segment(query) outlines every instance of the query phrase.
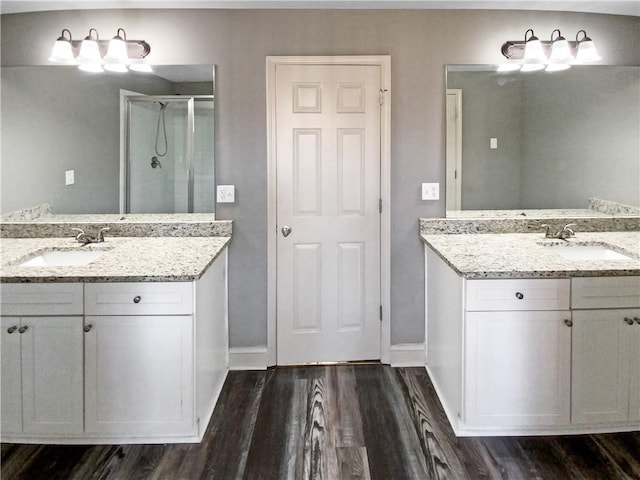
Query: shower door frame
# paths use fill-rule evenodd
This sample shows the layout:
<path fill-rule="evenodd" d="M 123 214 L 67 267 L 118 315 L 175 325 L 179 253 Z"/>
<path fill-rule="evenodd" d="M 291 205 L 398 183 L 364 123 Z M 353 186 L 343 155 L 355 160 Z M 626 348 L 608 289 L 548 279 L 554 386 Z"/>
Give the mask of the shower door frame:
<path fill-rule="evenodd" d="M 123 111 L 121 128 L 120 183 L 120 215 L 131 213 L 130 204 L 131 198 L 130 191 L 131 165 L 130 158 L 131 154 L 130 145 L 131 104 L 138 102 L 143 103 L 178 102 L 187 104 L 187 150 L 186 154 L 188 171 L 187 188 L 187 213 L 194 213 L 194 185 L 195 181 L 194 156 L 195 114 L 195 102 L 202 100 L 214 101 L 214 95 L 148 95 L 131 92 L 121 94 Z"/>

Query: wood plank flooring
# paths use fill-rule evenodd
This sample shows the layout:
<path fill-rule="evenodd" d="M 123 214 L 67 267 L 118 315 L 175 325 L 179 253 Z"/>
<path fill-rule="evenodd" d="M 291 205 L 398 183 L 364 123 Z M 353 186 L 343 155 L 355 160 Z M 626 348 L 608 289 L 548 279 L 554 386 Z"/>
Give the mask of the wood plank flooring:
<path fill-rule="evenodd" d="M 265 371 L 230 372 L 202 444 L 85 446 L 51 446 L 3 444 L 1 450 L 1 474 L 3 480 L 171 479 L 274 480 L 340 479 L 379 480 L 463 479 L 603 479 L 640 479 L 640 432 L 620 434 L 544 437 L 455 438 L 424 368 L 398 368 L 372 364 L 364 365 L 294 367 L 278 368 Z"/>

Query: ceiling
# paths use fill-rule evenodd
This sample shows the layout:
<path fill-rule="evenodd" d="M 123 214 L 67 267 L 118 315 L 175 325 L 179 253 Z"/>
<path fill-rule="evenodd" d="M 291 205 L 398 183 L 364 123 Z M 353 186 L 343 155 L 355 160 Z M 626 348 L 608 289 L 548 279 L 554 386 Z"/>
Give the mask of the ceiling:
<path fill-rule="evenodd" d="M 117 8 L 174 8 L 179 9 L 202 8 L 256 9 L 277 8 L 291 8 L 300 9 L 304 8 L 405 9 L 494 9 L 562 11 L 640 16 L 640 0 L 578 0 L 574 1 L 554 0 L 386 0 L 180 0 L 80 0 L 72 1 L 50 0 L 0 0 L 0 12 L 4 14 L 42 11 Z"/>

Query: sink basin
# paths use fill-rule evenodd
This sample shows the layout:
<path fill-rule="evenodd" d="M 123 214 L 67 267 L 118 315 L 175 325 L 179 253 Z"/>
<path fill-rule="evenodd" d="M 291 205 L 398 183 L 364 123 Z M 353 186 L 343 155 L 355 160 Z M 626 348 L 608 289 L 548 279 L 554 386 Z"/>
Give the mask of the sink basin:
<path fill-rule="evenodd" d="M 21 263 L 20 266 L 25 267 L 38 267 L 61 266 L 79 266 L 86 265 L 96 260 L 105 252 L 101 251 L 91 250 L 82 251 L 74 250 L 72 251 L 49 251 L 41 253 Z"/>
<path fill-rule="evenodd" d="M 630 257 L 615 251 L 605 246 L 581 245 L 570 245 L 563 245 L 543 246 L 546 250 L 570 260 L 604 260 L 608 261 L 625 260 L 634 260 Z"/>

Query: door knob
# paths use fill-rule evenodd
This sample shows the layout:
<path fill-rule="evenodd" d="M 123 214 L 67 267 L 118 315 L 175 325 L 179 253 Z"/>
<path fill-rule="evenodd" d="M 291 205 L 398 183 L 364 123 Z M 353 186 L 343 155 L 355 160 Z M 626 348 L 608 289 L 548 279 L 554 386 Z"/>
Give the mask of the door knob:
<path fill-rule="evenodd" d="M 290 234 L 292 230 L 290 226 L 283 226 L 281 230 L 284 237 L 286 237 Z"/>

